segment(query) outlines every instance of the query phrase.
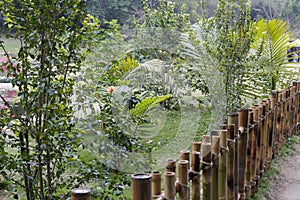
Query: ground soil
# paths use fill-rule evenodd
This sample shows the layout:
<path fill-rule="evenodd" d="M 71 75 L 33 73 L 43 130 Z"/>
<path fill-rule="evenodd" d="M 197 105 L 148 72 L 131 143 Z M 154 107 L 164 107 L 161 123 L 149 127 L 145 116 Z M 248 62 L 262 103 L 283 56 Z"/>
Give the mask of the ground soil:
<path fill-rule="evenodd" d="M 272 188 L 268 195 L 265 199 L 278 200 L 300 200 L 300 144 L 296 144 L 298 145 L 295 145 L 291 154 L 286 157 L 281 159 L 277 161 L 280 166 L 281 166 L 281 170 L 280 174 L 276 175 L 275 179 L 271 181 L 270 186 Z"/>

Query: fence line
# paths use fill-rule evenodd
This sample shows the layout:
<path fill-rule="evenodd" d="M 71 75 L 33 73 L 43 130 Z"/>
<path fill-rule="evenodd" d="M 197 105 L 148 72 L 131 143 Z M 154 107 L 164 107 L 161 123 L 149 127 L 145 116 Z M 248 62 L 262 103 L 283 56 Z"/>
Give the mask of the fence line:
<path fill-rule="evenodd" d="M 164 191 L 161 190 L 162 173 L 156 171 L 151 174 L 134 174 L 132 177 L 132 199 L 135 200 L 174 200 L 177 194 L 179 200 L 197 200 L 202 199 L 206 200 L 215 199 L 225 200 L 238 199 L 248 199 L 254 195 L 266 172 L 270 167 L 274 155 L 279 152 L 280 148 L 287 142 L 289 137 L 293 136 L 297 131 L 300 120 L 300 82 L 293 82 L 292 86 L 280 92 L 274 90 L 269 96 L 269 98 L 249 108 L 242 108 L 236 113 L 230 113 L 228 116 L 228 124 L 221 126 L 220 130 L 212 131 L 210 135 L 206 135 L 202 136 L 202 141 L 192 143 L 192 152 L 186 151 L 181 151 L 179 157 L 177 173 L 178 178 L 176 178 L 176 160 L 168 160 L 166 166 L 166 171 L 164 175 Z"/>

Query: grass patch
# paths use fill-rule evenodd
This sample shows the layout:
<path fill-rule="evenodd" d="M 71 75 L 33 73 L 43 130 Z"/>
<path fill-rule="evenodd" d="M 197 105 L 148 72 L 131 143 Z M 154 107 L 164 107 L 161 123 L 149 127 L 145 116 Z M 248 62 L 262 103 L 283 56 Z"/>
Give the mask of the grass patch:
<path fill-rule="evenodd" d="M 19 51 L 21 45 L 19 40 L 12 38 L 6 38 L 5 35 L 0 34 L 0 40 L 4 42 L 4 46 L 7 51 L 14 55 L 18 55 L 17 54 Z M 3 51 L 4 50 L 0 49 L 0 53 L 3 53 Z"/>

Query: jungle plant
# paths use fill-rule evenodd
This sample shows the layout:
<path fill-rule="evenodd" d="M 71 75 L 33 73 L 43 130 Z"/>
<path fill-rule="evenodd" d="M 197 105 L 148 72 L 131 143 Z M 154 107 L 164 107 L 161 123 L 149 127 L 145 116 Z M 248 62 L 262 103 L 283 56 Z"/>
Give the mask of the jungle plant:
<path fill-rule="evenodd" d="M 81 53 L 81 48 L 97 26 L 92 16 L 87 15 L 85 9 L 87 4 L 82 0 L 54 0 L 50 2 L 45 0 L 20 1 L 2 0 L 0 4 L 0 9 L 5 20 L 5 24 L 12 33 L 8 32 L 7 36 L 20 40 L 21 48 L 16 58 L 10 58 L 2 42 L 0 43 L 7 57 L 7 76 L 12 76 L 12 85 L 18 88 L 18 100 L 10 103 L 2 96 L 0 96 L 6 107 L 1 110 L 1 157 L 6 163 L 1 162 L 5 170 L 1 170 L 1 176 L 9 181 L 11 191 L 18 190 L 25 191 L 26 199 L 58 199 L 65 198 L 71 188 L 79 186 L 85 178 L 69 171 L 74 163 L 78 161 L 77 150 L 80 145 L 80 134 L 75 128 L 73 112 L 70 98 L 73 92 L 74 76 L 80 68 L 84 57 Z M 12 59 L 17 60 L 17 65 L 13 64 Z M 16 199 L 20 193 L 15 193 Z"/>

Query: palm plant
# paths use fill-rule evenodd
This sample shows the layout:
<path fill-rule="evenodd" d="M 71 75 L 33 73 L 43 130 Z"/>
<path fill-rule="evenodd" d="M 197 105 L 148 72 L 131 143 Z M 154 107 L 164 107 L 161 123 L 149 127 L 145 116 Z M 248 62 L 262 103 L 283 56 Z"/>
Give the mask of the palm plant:
<path fill-rule="evenodd" d="M 267 94 L 273 90 L 285 88 L 298 75 L 295 70 L 296 65 L 292 67 L 291 65 L 287 65 L 287 52 L 290 47 L 296 46 L 294 42 L 290 43 L 292 36 L 287 23 L 283 20 L 275 19 L 267 21 L 262 19 L 256 23 L 256 27 L 257 31 L 254 41 L 251 45 L 251 48 L 254 50 L 253 53 L 257 58 L 257 65 L 261 66 L 261 69 L 258 73 L 259 77 L 263 83 L 263 92 Z"/>

